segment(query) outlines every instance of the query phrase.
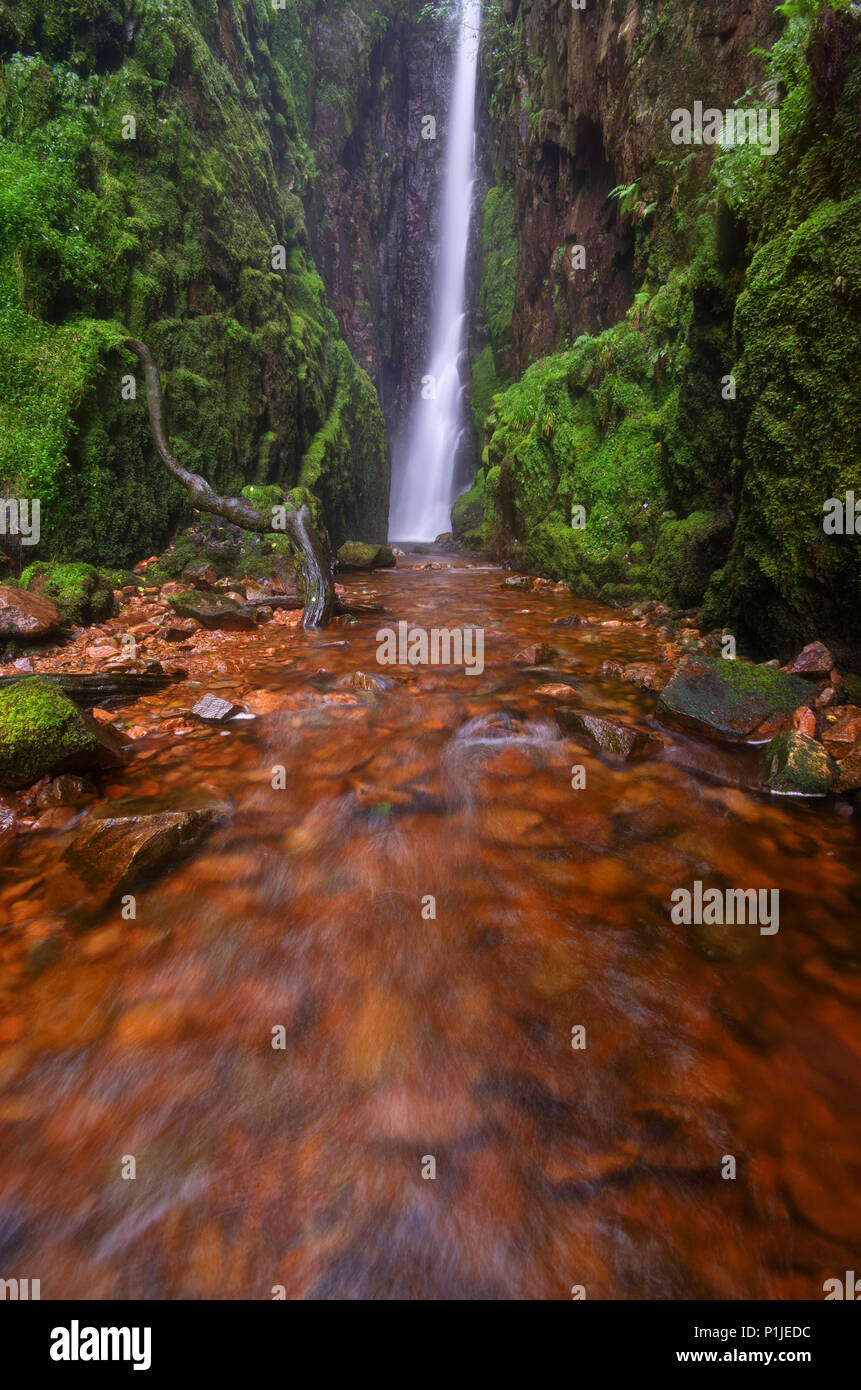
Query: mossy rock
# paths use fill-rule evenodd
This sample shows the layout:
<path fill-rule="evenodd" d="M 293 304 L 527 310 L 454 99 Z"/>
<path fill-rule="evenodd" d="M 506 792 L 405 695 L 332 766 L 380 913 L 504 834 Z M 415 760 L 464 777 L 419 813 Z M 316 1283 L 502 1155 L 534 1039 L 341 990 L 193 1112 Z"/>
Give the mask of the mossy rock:
<path fill-rule="evenodd" d="M 273 508 L 284 504 L 284 493 L 282 488 L 275 485 L 249 485 L 242 489 L 241 496 L 259 511 L 268 512 Z"/>
<path fill-rule="evenodd" d="M 353 541 L 345 543 L 337 552 L 339 569 L 362 571 L 396 567 L 396 558 L 390 546 Z"/>
<path fill-rule="evenodd" d="M 778 735 L 765 750 L 765 764 L 768 775 L 768 787 L 772 792 L 785 795 L 824 796 L 834 789 L 840 774 L 840 768 L 821 743 L 798 732 L 786 732 Z"/>
<path fill-rule="evenodd" d="M 768 719 L 777 715 L 788 715 L 811 699 L 809 685 L 802 678 L 787 675 L 773 667 L 726 659 L 697 658 L 683 659 L 659 699 L 656 712 L 663 722 L 702 736 L 730 740 L 745 739 Z"/>
<path fill-rule="evenodd" d="M 114 614 L 114 584 L 111 576 L 86 563 L 59 564 L 39 562 L 28 567 L 21 576 L 21 588 L 43 594 L 55 604 L 64 623 L 82 626 L 105 621 Z"/>
<path fill-rule="evenodd" d="M 119 735 L 81 710 L 50 681 L 35 677 L 23 679 L 0 691 L 0 787 L 26 787 L 48 773 L 79 771 L 120 766 L 126 760 Z"/>

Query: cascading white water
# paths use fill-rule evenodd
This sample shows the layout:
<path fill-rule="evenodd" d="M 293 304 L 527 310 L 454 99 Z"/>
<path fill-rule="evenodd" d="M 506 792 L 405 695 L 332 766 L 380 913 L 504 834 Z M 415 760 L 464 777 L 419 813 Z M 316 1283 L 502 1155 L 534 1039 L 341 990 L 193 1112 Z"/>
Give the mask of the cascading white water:
<path fill-rule="evenodd" d="M 460 372 L 466 321 L 466 265 L 472 209 L 474 172 L 475 97 L 482 0 L 462 0 L 446 145 L 440 252 L 434 283 L 429 361 L 420 393 L 409 420 L 402 456 L 395 459 L 389 534 L 394 539 L 425 541 L 449 530 L 457 447 L 464 424 L 464 385 Z"/>

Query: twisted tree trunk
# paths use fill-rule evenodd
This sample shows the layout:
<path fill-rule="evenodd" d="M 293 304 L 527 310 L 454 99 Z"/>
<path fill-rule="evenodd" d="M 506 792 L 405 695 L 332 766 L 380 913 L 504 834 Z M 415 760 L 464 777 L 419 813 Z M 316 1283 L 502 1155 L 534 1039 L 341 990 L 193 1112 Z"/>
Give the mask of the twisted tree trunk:
<path fill-rule="evenodd" d="M 162 418 L 162 394 L 158 370 L 146 345 L 138 340 L 126 338 L 124 346 L 138 357 L 146 376 L 148 406 L 151 430 L 157 452 L 166 469 L 185 489 L 188 500 L 193 507 L 222 517 L 243 529 L 260 533 L 273 532 L 272 514 L 257 509 L 244 499 L 219 496 L 204 478 L 183 468 L 171 453 L 164 432 Z M 325 627 L 330 622 L 334 605 L 334 566 L 327 535 L 318 533 L 308 506 L 304 504 L 297 509 L 286 508 L 286 533 L 300 554 L 305 587 L 303 626 L 307 628 Z"/>

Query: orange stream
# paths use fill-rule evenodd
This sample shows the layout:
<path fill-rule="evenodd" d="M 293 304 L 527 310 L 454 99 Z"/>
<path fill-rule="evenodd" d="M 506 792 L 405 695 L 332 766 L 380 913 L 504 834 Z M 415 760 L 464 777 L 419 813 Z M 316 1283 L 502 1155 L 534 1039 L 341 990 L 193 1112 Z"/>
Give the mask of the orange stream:
<path fill-rule="evenodd" d="M 136 923 L 111 910 L 35 979 L 25 971 L 26 950 L 46 929 L 45 891 L 74 829 L 30 835 L 4 870 L 0 902 L 0 1277 L 41 1278 L 42 1298 L 261 1298 L 283 1285 L 288 1298 L 569 1298 L 576 1284 L 591 1298 L 823 1298 L 822 1280 L 858 1267 L 861 1072 L 858 825 L 823 805 L 768 798 L 752 789 L 757 756 L 669 735 L 659 756 L 627 766 L 552 735 L 552 702 L 534 692 L 548 680 L 512 662 L 526 643 L 551 641 L 590 709 L 647 721 L 655 697 L 599 678 L 604 659 L 654 660 L 658 641 L 638 628 L 553 625 L 564 615 L 619 616 L 566 594 L 501 589 L 502 572 L 458 561 L 445 571 L 402 570 L 372 577 L 388 612 L 312 637 L 273 624 L 247 638 L 224 635 L 218 694 L 271 690 L 272 713 L 186 737 L 153 734 L 128 769 L 102 785 L 107 798 L 204 787 L 230 799 L 234 811 L 197 851 L 139 888 Z M 700 878 L 707 886 L 780 888 L 780 933 L 764 938 L 751 926 L 723 927 L 718 960 L 690 928 L 671 923 L 669 893 Z M 486 672 L 377 667 L 375 631 L 400 619 L 427 626 L 484 626 Z M 202 691 L 185 684 L 119 713 L 127 722 L 152 723 L 189 707 Z M 396 690 L 325 698 L 336 680 L 357 670 L 400 677 Z M 506 710 L 526 721 L 509 738 L 473 739 L 471 721 Z M 586 789 L 571 789 L 572 765 L 586 767 Z M 736 1157 L 737 1179 L 721 1178 L 724 1155 Z M 274 765 L 286 767 L 286 790 L 271 788 Z M 423 896 L 436 897 L 436 920 L 422 919 Z M 571 1048 L 573 1026 L 586 1027 L 586 1049 Z M 136 1158 L 136 1180 L 121 1177 L 125 1155 Z M 287 1030 L 284 1050 L 271 1047 L 277 1025 Z M 435 1158 L 436 1179 L 421 1177 L 425 1157 Z"/>

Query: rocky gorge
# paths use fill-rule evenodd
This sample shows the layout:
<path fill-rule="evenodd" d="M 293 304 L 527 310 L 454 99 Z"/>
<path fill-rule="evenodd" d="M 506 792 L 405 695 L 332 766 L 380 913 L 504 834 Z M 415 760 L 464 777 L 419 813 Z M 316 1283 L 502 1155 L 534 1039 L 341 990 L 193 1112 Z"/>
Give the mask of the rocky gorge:
<path fill-rule="evenodd" d="M 83 1298 L 389 1298 L 569 1298 L 572 1282 L 594 1298 L 811 1299 L 857 1256 L 858 956 L 861 802 L 861 329 L 861 13 L 854 3 L 643 0 L 485 0 L 481 22 L 461 375 L 470 417 L 452 464 L 451 530 L 430 541 L 389 534 L 390 490 L 423 376 L 435 298 L 458 4 L 447 0 L 51 0 L 0 4 L 0 1164 L 0 1277 L 43 1268 L 43 1298 L 72 1283 Z M 696 120 L 748 107 L 780 118 L 773 150 L 728 140 L 673 143 L 674 114 L 697 108 Z M 778 895 L 769 926 L 703 909 L 703 895 Z M 117 1176 L 129 1153 L 140 1162 L 133 1198 Z M 725 1154 L 738 1155 L 742 1182 L 723 1183 Z M 671 915 L 678 893 L 697 905 L 691 919 Z"/>

